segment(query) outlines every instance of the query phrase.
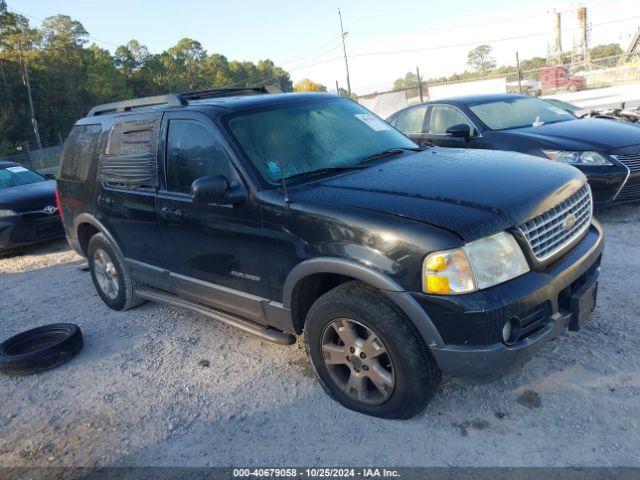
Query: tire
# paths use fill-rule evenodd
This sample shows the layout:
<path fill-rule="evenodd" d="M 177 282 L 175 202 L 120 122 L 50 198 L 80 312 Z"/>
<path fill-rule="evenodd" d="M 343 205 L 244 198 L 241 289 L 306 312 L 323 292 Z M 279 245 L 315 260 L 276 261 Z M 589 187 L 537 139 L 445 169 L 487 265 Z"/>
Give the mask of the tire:
<path fill-rule="evenodd" d="M 6 340 L 0 344 L 0 372 L 8 375 L 17 376 L 33 374 L 50 369 L 69 360 L 83 348 L 83 337 L 80 329 L 77 325 L 64 323 L 41 326 L 21 333 Z"/>
<path fill-rule="evenodd" d="M 110 308 L 114 310 L 127 310 L 141 304 L 145 301 L 135 295 L 135 291 L 142 285 L 130 275 L 122 257 L 119 253 L 110 243 L 103 234 L 99 233 L 92 236 L 88 244 L 87 253 L 89 268 L 94 285 L 103 302 Z"/>
<path fill-rule="evenodd" d="M 419 336 L 415 328 L 399 309 L 372 288 L 360 282 L 353 281 L 340 285 L 319 298 L 312 306 L 307 316 L 304 333 L 305 348 L 310 362 L 322 386 L 329 395 L 347 408 L 376 417 L 402 419 L 410 418 L 421 412 L 435 395 L 442 375 L 427 347 Z M 354 336 L 354 331 L 357 336 L 355 342 L 344 341 Z"/>
<path fill-rule="evenodd" d="M 568 85 L 567 90 L 570 92 L 576 92 L 577 90 L 577 85 L 576 85 L 572 83 Z"/>

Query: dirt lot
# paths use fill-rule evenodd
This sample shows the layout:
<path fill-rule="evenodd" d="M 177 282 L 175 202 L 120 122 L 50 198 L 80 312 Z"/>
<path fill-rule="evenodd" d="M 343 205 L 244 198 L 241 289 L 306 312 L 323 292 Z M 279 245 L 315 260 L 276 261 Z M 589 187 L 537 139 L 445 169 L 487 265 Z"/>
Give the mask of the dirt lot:
<path fill-rule="evenodd" d="M 347 410 L 327 398 L 309 371 L 301 344 L 285 347 L 273 345 L 179 309 L 148 304 L 125 313 L 111 311 L 98 299 L 88 274 L 76 268 L 80 260 L 63 242 L 0 259 L 0 339 L 45 322 L 72 322 L 80 325 L 85 335 L 86 347 L 74 360 L 54 370 L 36 376 L 17 378 L 0 377 L 0 466 L 178 465 L 183 466 L 309 465 L 368 464 L 406 466 L 413 465 L 516 466 L 525 465 L 640 466 L 640 329 L 638 325 L 640 306 L 640 207 L 625 207 L 599 214 L 608 235 L 601 279 L 599 305 L 582 332 L 566 334 L 547 345 L 537 357 L 511 377 L 487 386 L 474 386 L 446 379 L 433 404 L 419 417 L 406 422 L 374 419 Z M 208 359 L 209 366 L 198 365 Z"/>

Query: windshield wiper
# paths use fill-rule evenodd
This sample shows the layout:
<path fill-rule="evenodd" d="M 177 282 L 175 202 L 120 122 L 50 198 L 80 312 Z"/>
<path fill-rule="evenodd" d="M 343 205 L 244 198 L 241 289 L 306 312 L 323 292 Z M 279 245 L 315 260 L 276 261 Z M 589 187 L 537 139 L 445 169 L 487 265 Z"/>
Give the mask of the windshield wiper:
<path fill-rule="evenodd" d="M 364 169 L 368 167 L 362 165 L 357 164 L 349 166 L 340 166 L 326 167 L 314 170 L 303 172 L 296 173 L 285 177 L 285 180 L 295 179 L 301 177 L 319 175 L 319 174 L 335 172 Z"/>
<path fill-rule="evenodd" d="M 367 162 L 373 160 L 390 156 L 397 155 L 401 154 L 407 151 L 421 151 L 425 149 L 418 147 L 395 147 L 397 148 L 392 148 L 364 157 L 359 163 Z"/>

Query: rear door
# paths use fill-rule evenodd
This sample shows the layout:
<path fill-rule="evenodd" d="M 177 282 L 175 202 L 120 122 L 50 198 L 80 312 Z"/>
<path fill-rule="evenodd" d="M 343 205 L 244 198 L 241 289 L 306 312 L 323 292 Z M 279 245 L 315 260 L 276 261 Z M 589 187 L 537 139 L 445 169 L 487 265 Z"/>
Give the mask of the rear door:
<path fill-rule="evenodd" d="M 161 257 L 161 244 L 155 209 L 156 195 L 158 182 L 157 167 L 157 153 L 161 113 L 149 114 L 126 115 L 115 117 L 99 160 L 97 176 L 98 188 L 96 195 L 95 217 L 103 223 L 114 237 L 127 260 L 131 260 L 148 264 L 157 264 Z"/>
<path fill-rule="evenodd" d="M 269 285 L 266 264 L 262 260 L 266 248 L 257 201 L 250 195 L 242 205 L 210 205 L 203 210 L 194 208 L 191 193 L 191 185 L 194 180 L 205 176 L 224 175 L 230 183 L 243 181 L 237 171 L 228 146 L 211 119 L 203 114 L 190 111 L 166 113 L 163 122 L 162 181 L 158 196 L 157 209 L 164 249 L 164 265 L 170 270 L 173 289 L 182 295 L 223 310 L 253 319 L 261 316 L 260 298 L 269 298 Z"/>
<path fill-rule="evenodd" d="M 480 131 L 459 108 L 451 105 L 441 104 L 433 104 L 429 111 L 425 123 L 425 134 L 422 136 L 423 140 L 438 146 L 446 147 L 465 148 L 486 148 Z M 469 126 L 471 134 L 469 143 L 463 138 L 450 136 L 446 132 L 448 128 L 460 124 L 464 124 Z"/>

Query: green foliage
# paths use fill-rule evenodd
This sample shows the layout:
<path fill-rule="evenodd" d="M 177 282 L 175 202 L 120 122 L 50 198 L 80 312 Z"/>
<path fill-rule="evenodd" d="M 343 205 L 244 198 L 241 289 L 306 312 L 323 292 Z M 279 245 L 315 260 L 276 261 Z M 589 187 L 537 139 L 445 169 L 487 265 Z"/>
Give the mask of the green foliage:
<path fill-rule="evenodd" d="M 492 51 L 492 47 L 488 45 L 480 45 L 469 52 L 467 58 L 467 65 L 471 67 L 474 71 L 485 74 L 496 68 L 496 61 L 491 55 Z"/>
<path fill-rule="evenodd" d="M 0 155 L 15 153 L 17 147 L 27 142 L 35 146 L 24 79 L 24 66 L 29 70 L 35 110 L 43 146 L 55 145 L 67 135 L 74 122 L 96 104 L 140 96 L 203 89 L 278 84 L 285 90 L 291 91 L 292 84 L 288 73 L 269 60 L 262 60 L 257 63 L 230 61 L 223 55 L 215 53 L 209 54 L 197 40 L 185 38 L 161 53 L 151 54 L 146 47 L 134 39 L 116 49 L 114 54 L 93 44 L 88 46 L 89 35 L 81 23 L 65 15 L 57 15 L 44 20 L 40 28 L 32 28 L 27 18 L 9 11 L 5 0 L 0 0 Z"/>
<path fill-rule="evenodd" d="M 591 62 L 596 65 L 604 67 L 612 67 L 616 66 L 619 58 L 624 52 L 618 43 L 611 44 L 601 45 L 592 48 L 589 52 Z"/>
<path fill-rule="evenodd" d="M 507 77 L 508 81 L 517 81 L 517 65 L 510 65 L 497 67 L 495 62 L 491 56 L 491 46 L 481 45 L 468 53 L 468 65 L 472 67 L 472 71 L 453 74 L 447 77 L 440 77 L 423 80 L 423 86 L 445 83 L 451 83 L 495 77 Z M 543 57 L 535 57 L 520 61 L 520 69 L 523 80 L 539 80 L 539 72 L 540 68 L 550 63 L 562 65 L 569 67 L 571 63 L 571 55 L 565 51 L 559 57 L 552 59 L 547 59 Z M 591 62 L 595 67 L 612 67 L 616 65 L 619 58 L 623 51 L 619 44 L 608 44 L 594 47 L 589 50 Z M 417 75 L 412 72 L 407 72 L 403 78 L 398 78 L 394 83 L 393 89 L 397 90 L 413 88 L 417 88 Z"/>

